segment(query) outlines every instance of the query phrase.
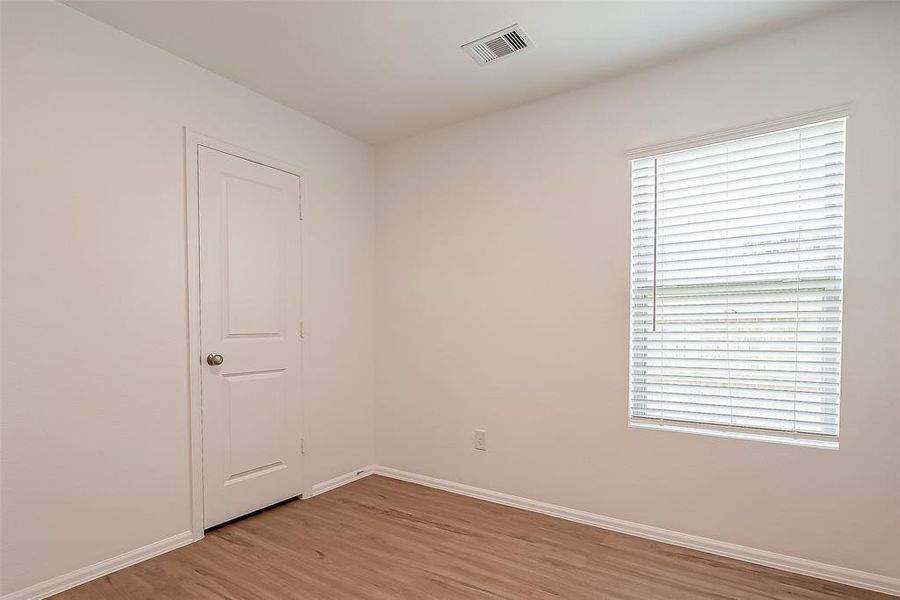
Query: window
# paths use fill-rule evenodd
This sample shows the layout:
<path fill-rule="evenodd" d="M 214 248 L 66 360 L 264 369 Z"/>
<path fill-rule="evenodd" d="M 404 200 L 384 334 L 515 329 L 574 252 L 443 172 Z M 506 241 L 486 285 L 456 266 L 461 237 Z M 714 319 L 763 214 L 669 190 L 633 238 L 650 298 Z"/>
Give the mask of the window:
<path fill-rule="evenodd" d="M 631 333 L 629 406 L 631 424 L 736 436 L 836 446 L 839 428 L 843 238 L 845 118 L 632 160 Z"/>

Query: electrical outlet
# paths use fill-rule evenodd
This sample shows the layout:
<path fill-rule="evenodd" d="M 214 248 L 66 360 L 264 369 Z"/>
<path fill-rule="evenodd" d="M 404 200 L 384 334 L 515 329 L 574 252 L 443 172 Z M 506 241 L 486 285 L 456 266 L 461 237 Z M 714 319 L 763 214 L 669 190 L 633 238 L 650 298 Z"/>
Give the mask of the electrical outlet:
<path fill-rule="evenodd" d="M 474 446 L 476 450 L 487 451 L 486 444 L 486 434 L 485 430 L 475 430 L 474 435 Z"/>

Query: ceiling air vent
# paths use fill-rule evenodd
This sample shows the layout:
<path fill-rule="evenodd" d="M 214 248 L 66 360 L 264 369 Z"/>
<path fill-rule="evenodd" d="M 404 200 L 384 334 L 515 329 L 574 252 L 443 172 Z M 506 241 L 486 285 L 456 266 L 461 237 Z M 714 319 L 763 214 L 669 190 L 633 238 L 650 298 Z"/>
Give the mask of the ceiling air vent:
<path fill-rule="evenodd" d="M 533 44 L 531 40 L 520 26 L 513 25 L 484 37 L 461 46 L 478 63 L 484 65 L 504 57 L 530 48 Z"/>

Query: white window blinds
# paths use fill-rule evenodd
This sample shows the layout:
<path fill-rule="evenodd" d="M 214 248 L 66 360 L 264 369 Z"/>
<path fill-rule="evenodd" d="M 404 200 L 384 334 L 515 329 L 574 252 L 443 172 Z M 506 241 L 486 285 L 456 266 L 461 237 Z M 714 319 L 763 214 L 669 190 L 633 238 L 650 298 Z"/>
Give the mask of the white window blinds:
<path fill-rule="evenodd" d="M 840 119 L 632 161 L 632 206 L 630 416 L 634 424 L 663 424 L 836 440 L 838 435 L 841 337 L 845 119 Z"/>

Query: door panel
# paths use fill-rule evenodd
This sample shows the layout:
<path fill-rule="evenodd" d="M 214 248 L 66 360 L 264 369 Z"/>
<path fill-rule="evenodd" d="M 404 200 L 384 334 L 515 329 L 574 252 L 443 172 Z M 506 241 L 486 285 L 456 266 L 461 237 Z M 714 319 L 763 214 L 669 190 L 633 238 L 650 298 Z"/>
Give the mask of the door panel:
<path fill-rule="evenodd" d="M 223 198 L 225 202 L 225 263 L 226 288 L 224 298 L 227 302 L 225 330 L 229 336 L 252 335 L 284 335 L 284 314 L 285 280 L 284 263 L 285 243 L 283 227 L 284 211 L 279 199 L 283 190 L 226 175 L 223 179 Z"/>
<path fill-rule="evenodd" d="M 302 493 L 300 454 L 301 416 L 301 259 L 298 176 L 202 146 L 198 152 L 200 216 L 201 343 L 202 364 L 201 385 L 203 443 L 204 527 L 209 527 Z M 208 365 L 206 358 L 210 353 L 223 356 L 222 365 Z"/>
<path fill-rule="evenodd" d="M 223 408 L 226 412 L 229 474 L 226 484 L 259 470 L 285 465 L 283 432 L 280 426 L 287 414 L 285 382 L 285 371 L 276 371 L 225 376 L 225 399 Z M 275 432 L 274 436 L 261 436 L 259 432 Z"/>

